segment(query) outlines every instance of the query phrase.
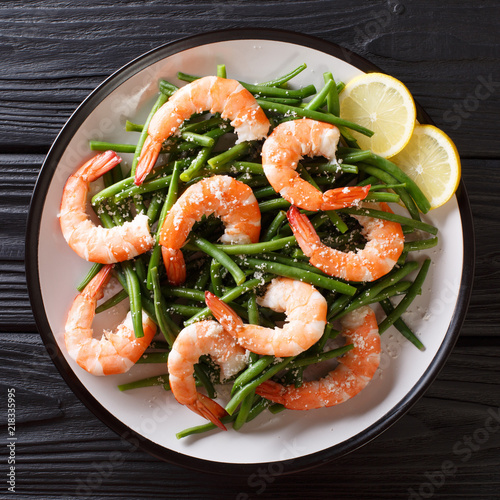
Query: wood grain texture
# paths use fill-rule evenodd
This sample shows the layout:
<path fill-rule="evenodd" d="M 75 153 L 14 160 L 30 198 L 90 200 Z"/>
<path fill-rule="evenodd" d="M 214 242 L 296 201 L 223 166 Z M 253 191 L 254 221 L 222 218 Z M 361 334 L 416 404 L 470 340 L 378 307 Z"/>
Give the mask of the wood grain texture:
<path fill-rule="evenodd" d="M 2 371 L 0 383 L 3 392 L 9 387 L 16 387 L 19 427 L 17 452 L 22 459 L 18 467 L 18 495 L 22 498 L 75 498 L 80 494 L 87 498 L 203 498 L 207 499 L 256 498 L 331 498 L 333 484 L 336 498 L 354 499 L 407 498 L 409 487 L 418 492 L 420 485 L 430 483 L 426 472 L 437 476 L 445 461 L 452 461 L 457 470 L 439 489 L 439 499 L 455 494 L 458 486 L 464 498 L 493 498 L 488 485 L 498 474 L 498 450 L 500 446 L 500 432 L 483 433 L 488 417 L 492 414 L 500 416 L 500 345 L 484 347 L 462 347 L 458 345 L 435 382 L 420 401 L 403 418 L 376 440 L 350 455 L 308 471 L 285 476 L 280 469 L 257 467 L 249 476 L 220 478 L 184 469 L 158 461 L 137 450 L 98 421 L 72 394 L 51 363 L 37 334 L 0 335 Z M 307 496 L 297 496 L 297 492 L 305 492 L 303 483 L 307 483 Z M 476 436 L 478 443 L 474 440 L 469 444 L 468 436 Z M 27 361 L 32 368 L 28 371 L 24 370 Z"/>
<path fill-rule="evenodd" d="M 4 2 L 0 8 L 0 43 L 3 48 L 3 71 L 0 78 L 0 146 L 6 151 L 30 150 L 36 152 L 46 150 L 76 106 L 104 79 L 130 60 L 159 45 L 182 37 L 215 29 L 246 27 L 279 28 L 301 31 L 341 45 L 365 57 L 404 82 L 438 125 L 448 131 L 465 158 L 480 152 L 482 157 L 494 157 L 499 148 L 498 121 L 494 119 L 500 112 L 500 71 L 495 62 L 499 56 L 498 45 L 494 43 L 498 8 L 495 2 L 476 2 L 473 8 L 467 4 L 437 6 L 432 0 L 413 2 L 386 1 L 365 2 L 357 0 L 344 7 L 334 1 L 322 0 L 306 2 L 257 1 L 215 2 L 180 1 L 168 2 L 154 0 L 146 3 L 139 1 L 122 1 L 113 5 L 92 1 L 75 6 L 70 2 L 45 1 L 25 2 L 16 1 Z M 473 147 L 469 134 L 468 122 L 480 123 L 481 134 L 476 134 Z"/>
<path fill-rule="evenodd" d="M 8 387 L 15 387 L 18 395 L 17 499 L 119 498 L 226 499 L 288 499 L 292 498 L 383 499 L 439 498 L 500 499 L 500 427 L 492 426 L 500 410 L 500 292 L 499 211 L 500 127 L 500 46 L 497 28 L 500 6 L 496 1 L 463 2 L 423 0 L 350 0 L 232 0 L 122 0 L 118 2 L 61 0 L 0 0 L 0 382 L 2 398 L 0 429 L 6 435 L 5 395 Z M 477 254 L 473 296 L 458 342 L 440 374 L 423 397 L 402 419 L 371 443 L 341 459 L 288 477 L 281 470 L 256 468 L 250 476 L 215 477 L 163 463 L 135 448 L 107 428 L 75 397 L 53 365 L 37 333 L 28 298 L 24 270 L 24 235 L 30 197 L 43 159 L 61 127 L 83 99 L 108 76 L 135 57 L 163 43 L 208 30 L 243 27 L 283 28 L 317 36 L 361 55 L 404 82 L 435 122 L 455 140 L 463 160 L 463 178 L 472 204 Z M 4 474 L 8 450 L 0 446 L 0 472 Z M 0 499 L 10 495 L 2 482 Z"/>

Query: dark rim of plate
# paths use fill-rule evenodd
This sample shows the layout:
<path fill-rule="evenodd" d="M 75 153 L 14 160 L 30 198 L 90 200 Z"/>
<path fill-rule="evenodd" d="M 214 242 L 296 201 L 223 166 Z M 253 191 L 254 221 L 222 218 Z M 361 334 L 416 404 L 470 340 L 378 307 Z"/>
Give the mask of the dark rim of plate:
<path fill-rule="evenodd" d="M 276 29 L 229 29 L 196 35 L 165 44 L 142 55 L 121 68 L 102 83 L 89 95 L 71 116 L 55 140 L 44 162 L 36 184 L 30 205 L 26 236 L 26 273 L 30 299 L 37 326 L 44 343 L 56 367 L 77 397 L 101 420 L 123 438 L 156 457 L 171 463 L 206 472 L 228 474 L 247 475 L 268 464 L 264 462 L 244 464 L 215 462 L 191 457 L 163 447 L 133 431 L 100 404 L 79 380 L 61 353 L 47 320 L 40 288 L 38 266 L 38 249 L 41 218 L 47 192 L 59 161 L 70 139 L 98 104 L 109 94 L 131 77 L 155 62 L 182 51 L 211 43 L 243 39 L 268 40 L 285 42 L 318 50 L 345 61 L 365 72 L 381 72 L 377 66 L 349 50 L 332 43 L 308 35 Z M 454 346 L 465 317 L 471 293 L 474 270 L 474 234 L 471 210 L 465 187 L 461 181 L 456 194 L 462 223 L 464 247 L 463 267 L 459 294 L 452 319 L 443 342 L 429 367 L 417 383 L 401 401 L 385 415 L 365 430 L 345 441 L 322 451 L 280 462 L 279 469 L 282 474 L 300 471 L 325 463 L 353 451 L 367 443 L 385 431 L 410 409 L 423 394 L 436 377 Z M 417 103 L 417 118 L 422 123 L 433 123 L 430 118 Z"/>

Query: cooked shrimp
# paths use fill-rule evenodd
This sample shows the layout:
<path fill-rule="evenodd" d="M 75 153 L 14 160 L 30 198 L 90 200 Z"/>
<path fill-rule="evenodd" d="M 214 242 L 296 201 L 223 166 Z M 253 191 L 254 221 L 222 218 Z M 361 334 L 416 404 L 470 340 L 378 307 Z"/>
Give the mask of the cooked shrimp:
<path fill-rule="evenodd" d="M 144 214 L 138 214 L 134 220 L 112 228 L 106 228 L 94 225 L 86 211 L 87 197 L 89 190 L 89 184 L 120 163 L 121 159 L 112 151 L 107 151 L 96 156 L 87 162 L 69 177 L 64 188 L 59 215 L 62 232 L 65 239 L 73 250 L 81 257 L 88 261 L 106 264 L 124 261 L 143 253 L 150 249 L 153 244 L 153 240 L 149 230 L 148 217 Z"/>
<path fill-rule="evenodd" d="M 209 420 L 221 429 L 227 430 L 219 419 L 228 413 L 219 404 L 197 391 L 193 374 L 194 366 L 202 355 L 210 355 L 213 361 L 219 365 L 221 370 L 221 379 L 226 379 L 238 373 L 247 363 L 246 351 L 225 331 L 221 325 L 212 320 L 208 320 L 195 323 L 185 328 L 178 334 L 168 358 L 169 383 L 173 394 L 178 402 L 186 406 L 194 412 Z"/>
<path fill-rule="evenodd" d="M 310 263 L 327 274 L 350 281 L 373 281 L 388 273 L 394 266 L 403 250 L 404 238 L 400 223 L 364 216 L 354 216 L 363 227 L 362 234 L 367 240 L 365 247 L 357 252 L 351 251 L 346 253 L 332 248 L 322 243 L 315 230 L 307 217 L 299 211 L 296 207 L 292 206 L 287 213 L 289 221 L 300 248 L 310 259 Z M 385 203 L 369 205 L 380 210 L 392 213 L 391 208 Z"/>
<path fill-rule="evenodd" d="M 234 243 L 243 244 L 259 242 L 261 216 L 259 206 L 251 188 L 245 184 L 228 176 L 219 175 L 204 179 L 189 187 L 179 198 L 169 212 L 161 229 L 159 243 L 166 248 L 162 253 L 169 280 L 172 284 L 179 284 L 183 282 L 184 259 L 180 250 L 184 244 L 194 223 L 206 215 L 214 214 L 222 220 L 225 226 L 225 231 L 220 240 L 224 243 Z"/>
<path fill-rule="evenodd" d="M 233 311 L 231 307 L 209 292 L 205 293 L 207 305 L 217 319 L 230 334 L 234 336 L 238 343 L 247 349 L 258 354 L 282 357 L 295 356 L 307 349 L 321 338 L 326 324 L 327 304 L 325 298 L 312 285 L 295 280 L 280 277 L 273 280 L 268 287 L 264 296 L 257 299 L 259 305 L 270 308 L 277 312 L 285 312 L 288 320 L 282 328 L 276 327 L 272 329 L 256 325 L 244 324 L 239 316 Z"/>
<path fill-rule="evenodd" d="M 103 295 L 103 289 L 109 279 L 112 265 L 108 265 L 103 267 L 75 299 L 69 312 L 65 327 L 65 342 L 69 355 L 84 369 L 95 376 L 119 374 L 128 371 L 142 355 L 156 333 L 156 326 L 144 312 L 142 317 L 144 336 L 140 338 L 135 338 L 130 311 L 126 316 L 125 320 L 118 326 L 116 332 L 105 331 L 100 340 L 93 338 L 92 324 L 95 314 L 96 303 Z"/>
<path fill-rule="evenodd" d="M 300 119 L 281 123 L 276 127 L 264 143 L 262 150 L 262 163 L 265 175 L 273 188 L 286 200 L 300 208 L 312 211 L 325 210 L 333 210 L 350 206 L 365 198 L 368 193 L 370 186 L 360 187 L 344 187 L 329 190 L 323 193 L 302 178 L 296 170 L 299 161 L 304 155 L 315 156 L 323 156 L 330 160 L 334 160 L 339 139 L 339 130 L 334 125 L 309 119 Z"/>
<path fill-rule="evenodd" d="M 256 393 L 274 402 L 282 404 L 288 409 L 305 410 L 332 406 L 346 401 L 358 394 L 369 382 L 373 377 L 379 365 L 381 348 L 377 322 L 374 313 L 367 305 L 348 314 L 341 320 L 342 332 L 346 339 L 346 343 L 354 343 L 354 348 L 339 359 L 340 364 L 320 380 L 305 382 L 298 388 L 293 385 L 284 386 L 273 381 L 266 381 L 256 388 Z"/>
<path fill-rule="evenodd" d="M 208 76 L 194 81 L 178 90 L 154 115 L 148 128 L 148 136 L 142 149 L 139 162 L 137 166 L 135 180 L 136 184 L 140 185 L 153 167 L 159 155 L 163 142 L 175 133 L 184 121 L 194 114 L 209 111 L 213 113 L 220 113 L 223 119 L 229 119 L 238 136 L 237 142 L 255 140 L 266 138 L 270 125 L 269 121 L 252 94 L 237 81 L 212 76 Z"/>

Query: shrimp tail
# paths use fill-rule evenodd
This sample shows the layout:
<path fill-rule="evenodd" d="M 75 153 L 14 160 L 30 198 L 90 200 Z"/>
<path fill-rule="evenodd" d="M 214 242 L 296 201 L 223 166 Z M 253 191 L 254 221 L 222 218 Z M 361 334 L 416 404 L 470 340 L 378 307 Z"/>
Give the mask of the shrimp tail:
<path fill-rule="evenodd" d="M 142 184 L 149 173 L 153 168 L 161 150 L 163 142 L 161 141 L 156 141 L 150 136 L 148 136 L 145 141 L 144 145 L 142 149 L 140 159 L 137 165 L 134 182 L 138 186 Z"/>
<path fill-rule="evenodd" d="M 316 247 L 321 246 L 321 241 L 314 228 L 307 216 L 301 213 L 298 208 L 292 205 L 287 212 L 287 217 L 294 234 L 300 247 L 305 254 L 310 258 Z"/>
<path fill-rule="evenodd" d="M 196 402 L 188 406 L 191 410 L 208 420 L 222 430 L 227 430 L 223 423 L 221 422 L 221 418 L 228 415 L 227 411 L 221 406 L 219 404 L 203 394 L 197 392 L 197 398 Z"/>
<path fill-rule="evenodd" d="M 285 399 L 283 395 L 285 391 L 283 386 L 275 382 L 269 380 L 262 383 L 257 387 L 255 391 L 258 395 L 276 403 L 283 404 L 285 403 Z"/>
<path fill-rule="evenodd" d="M 103 289 L 107 283 L 110 277 L 110 273 L 113 267 L 113 264 L 109 264 L 102 267 L 99 272 L 95 275 L 82 292 L 82 296 L 83 295 L 89 298 L 98 300 L 102 297 L 103 293 Z"/>
<path fill-rule="evenodd" d="M 348 207 L 358 203 L 364 199 L 365 199 L 369 192 L 371 185 L 365 186 L 357 186 L 338 188 L 329 190 L 323 193 L 323 201 L 321 205 L 321 210 L 335 210 Z"/>
<path fill-rule="evenodd" d="M 182 251 L 162 246 L 162 256 L 169 283 L 173 286 L 178 286 L 185 282 L 186 278 L 186 268 L 184 258 Z"/>
<path fill-rule="evenodd" d="M 244 327 L 244 324 L 242 320 L 235 311 L 218 297 L 209 291 L 205 291 L 205 301 L 207 306 L 215 317 L 225 330 L 229 333 Z"/>
<path fill-rule="evenodd" d="M 82 178 L 89 182 L 93 182 L 120 163 L 122 159 L 113 151 L 109 150 L 92 158 L 82 166 L 80 172 Z"/>

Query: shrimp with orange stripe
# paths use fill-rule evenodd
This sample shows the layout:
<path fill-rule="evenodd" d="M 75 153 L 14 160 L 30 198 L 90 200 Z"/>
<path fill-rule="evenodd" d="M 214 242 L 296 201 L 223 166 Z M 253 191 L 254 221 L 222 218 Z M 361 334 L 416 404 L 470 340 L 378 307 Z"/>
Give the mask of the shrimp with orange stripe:
<path fill-rule="evenodd" d="M 261 216 L 259 206 L 251 188 L 242 182 L 228 176 L 217 175 L 212 177 L 206 178 L 187 188 L 170 210 L 161 228 L 159 241 L 162 246 L 162 255 L 170 284 L 179 284 L 184 282 L 186 275 L 184 259 L 181 249 L 185 242 L 195 222 L 201 220 L 202 216 L 214 214 L 222 220 L 225 226 L 225 231 L 221 239 L 222 243 L 235 244 L 257 243 L 259 239 L 261 223 Z"/>
<path fill-rule="evenodd" d="M 88 193 L 90 183 L 96 180 L 116 166 L 121 162 L 121 158 L 113 151 L 107 151 L 94 157 L 85 163 L 73 174 L 69 177 L 64 187 L 59 216 L 60 224 L 63 235 L 68 244 L 79 256 L 88 261 L 97 263 L 108 264 L 125 261 L 144 253 L 152 247 L 154 241 L 150 233 L 148 216 L 142 213 L 137 214 L 133 220 L 112 228 L 106 228 L 94 225 L 86 211 Z"/>
<path fill-rule="evenodd" d="M 178 334 L 168 358 L 169 383 L 174 396 L 179 403 L 185 405 L 191 410 L 210 421 L 222 430 L 226 430 L 220 419 L 228 413 L 219 404 L 203 394 L 197 391 L 193 374 L 194 366 L 202 355 L 210 355 L 213 361 L 219 365 L 222 379 L 227 379 L 239 372 L 248 362 L 246 350 L 238 344 L 220 324 L 212 320 L 207 320 L 195 323 L 185 328 Z"/>
<path fill-rule="evenodd" d="M 94 319 L 97 301 L 103 297 L 103 290 L 109 279 L 112 265 L 105 265 L 95 276 L 73 302 L 66 321 L 64 338 L 68 353 L 83 369 L 95 376 L 120 374 L 129 370 L 142 355 L 151 342 L 156 332 L 156 325 L 144 312 L 142 318 L 144 336 L 139 338 L 135 337 L 130 311 L 124 320 L 117 328 L 115 332 L 105 331 L 100 340 L 93 338 L 92 323 Z"/>
<path fill-rule="evenodd" d="M 265 175 L 274 190 L 293 205 L 303 209 L 312 211 L 327 210 L 334 210 L 347 207 L 358 203 L 367 196 L 370 186 L 359 186 L 336 188 L 322 192 L 300 177 L 296 169 L 300 160 L 304 155 L 315 156 L 323 156 L 330 160 L 335 160 L 336 151 L 340 135 L 338 128 L 331 124 L 309 119 L 300 119 L 281 123 L 276 127 L 263 144 L 262 151 L 262 163 Z"/>
<path fill-rule="evenodd" d="M 223 119 L 229 119 L 238 137 L 237 142 L 256 140 L 266 138 L 270 126 L 270 122 L 252 94 L 237 81 L 213 76 L 208 76 L 196 80 L 176 91 L 170 98 L 154 115 L 148 127 L 148 135 L 142 149 L 136 171 L 135 182 L 139 186 L 154 166 L 161 150 L 163 143 L 176 132 L 185 120 L 189 119 L 192 115 L 206 111 L 213 113 L 220 113 Z"/>
<path fill-rule="evenodd" d="M 269 400 L 284 405 L 287 409 L 300 410 L 307 410 L 333 406 L 345 402 L 355 396 L 364 389 L 373 377 L 380 363 L 381 344 L 376 318 L 372 309 L 366 305 L 349 313 L 341 319 L 342 333 L 346 339 L 346 344 L 350 342 L 354 345 L 353 349 L 340 358 L 338 366 L 324 377 L 316 381 L 305 382 L 299 387 L 292 385 L 286 386 L 270 380 L 263 383 L 257 387 L 256 393 Z"/>
<path fill-rule="evenodd" d="M 373 281 L 385 275 L 394 267 L 404 248 L 404 236 L 400 223 L 364 216 L 353 216 L 363 227 L 362 234 L 367 240 L 365 247 L 358 251 L 343 252 L 328 246 L 322 242 L 306 215 L 302 214 L 296 207 L 292 206 L 288 211 L 287 216 L 294 234 L 301 249 L 310 259 L 310 263 L 327 274 L 350 281 Z M 370 206 L 385 212 L 393 213 L 386 203 L 372 204 Z"/>
<path fill-rule="evenodd" d="M 267 288 L 264 296 L 257 299 L 258 304 L 271 309 L 276 312 L 284 312 L 287 316 L 285 325 L 281 328 L 277 327 L 273 329 L 251 324 L 245 324 L 232 308 L 213 294 L 207 291 L 205 295 L 207 305 L 215 317 L 223 326 L 242 346 L 255 353 L 263 355 L 273 355 L 277 357 L 285 357 L 298 355 L 313 345 L 321 338 L 326 324 L 327 302 L 320 292 L 312 285 L 293 279 L 281 277 L 274 279 Z"/>

